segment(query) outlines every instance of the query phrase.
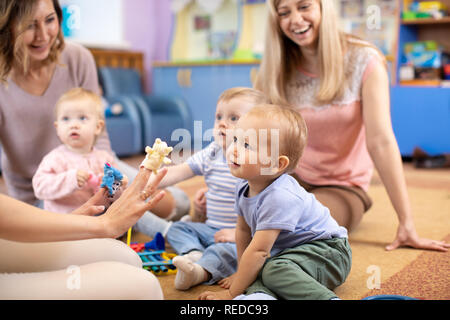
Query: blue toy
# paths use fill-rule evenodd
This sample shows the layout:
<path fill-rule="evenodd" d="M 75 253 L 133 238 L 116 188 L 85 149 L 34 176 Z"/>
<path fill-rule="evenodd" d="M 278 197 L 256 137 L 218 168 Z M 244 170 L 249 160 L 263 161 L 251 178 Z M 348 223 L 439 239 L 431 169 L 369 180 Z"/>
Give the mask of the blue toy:
<path fill-rule="evenodd" d="M 164 238 L 160 232 L 157 232 L 153 240 L 146 243 L 145 242 L 144 248 L 147 250 L 151 250 L 164 251 L 165 249 L 165 242 Z"/>
<path fill-rule="evenodd" d="M 165 243 L 164 238 L 161 233 L 158 232 L 153 240 L 144 244 L 145 243 L 133 243 L 129 246 L 138 254 L 141 259 L 143 264 L 143 268 L 147 270 L 152 272 L 157 275 L 172 274 L 176 273 L 176 267 L 173 265 L 172 260 L 176 255 L 174 254 L 165 252 Z"/>
<path fill-rule="evenodd" d="M 120 187 L 122 183 L 123 176 L 120 171 L 111 166 L 109 163 L 105 163 L 104 169 L 104 173 L 100 187 L 102 188 L 105 187 L 108 189 L 110 198 L 111 197 L 113 197 L 116 192 Z"/>
<path fill-rule="evenodd" d="M 393 295 L 375 295 L 373 296 L 369 296 L 362 299 L 363 300 L 417 300 L 416 298 L 408 297 L 409 296 Z"/>

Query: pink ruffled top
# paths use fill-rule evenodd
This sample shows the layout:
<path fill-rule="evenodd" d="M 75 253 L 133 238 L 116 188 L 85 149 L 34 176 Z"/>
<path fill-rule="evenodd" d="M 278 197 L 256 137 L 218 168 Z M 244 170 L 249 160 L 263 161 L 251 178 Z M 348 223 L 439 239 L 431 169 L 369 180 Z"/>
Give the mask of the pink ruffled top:
<path fill-rule="evenodd" d="M 297 107 L 304 118 L 308 128 L 308 142 L 298 166 L 295 171 L 301 179 L 311 184 L 318 185 L 331 185 L 358 186 L 367 191 L 373 172 L 373 164 L 366 147 L 366 139 L 361 96 L 362 86 L 364 82 L 377 63 L 381 63 L 378 52 L 369 47 L 350 45 L 345 57 L 348 68 L 347 72 L 349 81 L 349 86 L 342 98 L 325 105 L 318 105 L 315 101 L 314 97 L 320 85 L 319 78 L 315 75 L 311 74 L 299 69 L 289 82 L 286 90 L 288 101 Z"/>

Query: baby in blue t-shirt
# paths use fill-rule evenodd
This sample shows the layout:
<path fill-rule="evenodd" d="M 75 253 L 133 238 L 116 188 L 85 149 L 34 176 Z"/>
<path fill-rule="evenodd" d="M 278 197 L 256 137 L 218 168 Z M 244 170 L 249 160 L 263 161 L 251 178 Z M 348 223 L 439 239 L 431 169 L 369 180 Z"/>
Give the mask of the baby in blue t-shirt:
<path fill-rule="evenodd" d="M 236 249 L 234 238 L 237 217 L 234 192 L 239 179 L 231 175 L 225 156 L 227 146 L 231 140 L 234 127 L 240 117 L 255 106 L 268 101 L 263 93 L 255 89 L 243 87 L 236 87 L 225 90 L 218 99 L 216 110 L 213 134 L 215 140 L 204 149 L 196 153 L 184 162 L 170 167 L 166 175 L 159 185 L 162 188 L 169 186 L 199 175 L 204 177 L 208 190 L 204 195 L 206 202 L 206 222 L 178 221 L 172 224 L 168 230 L 166 239 L 179 256 L 173 258 L 173 263 L 177 268 L 177 273 L 174 284 L 177 290 L 187 290 L 200 283 L 213 284 L 235 273 L 237 268 Z"/>
<path fill-rule="evenodd" d="M 229 299 L 245 294 L 262 293 L 280 299 L 330 299 L 337 298 L 332 290 L 343 283 L 351 269 L 351 251 L 347 238 L 347 230 L 339 225 L 331 216 L 329 210 L 316 200 L 314 195 L 305 191 L 294 178 L 287 174 L 296 167 L 306 143 L 307 129 L 304 121 L 299 113 L 290 108 L 272 105 L 261 105 L 252 109 L 238 121 L 232 143 L 228 148 L 226 154 L 231 173 L 236 177 L 245 179 L 237 185 L 235 206 L 238 217 L 236 229 L 236 245 L 239 264 L 238 270 L 229 280 L 229 291 L 215 293 L 207 292 L 200 295 L 200 299 L 222 298 Z"/>

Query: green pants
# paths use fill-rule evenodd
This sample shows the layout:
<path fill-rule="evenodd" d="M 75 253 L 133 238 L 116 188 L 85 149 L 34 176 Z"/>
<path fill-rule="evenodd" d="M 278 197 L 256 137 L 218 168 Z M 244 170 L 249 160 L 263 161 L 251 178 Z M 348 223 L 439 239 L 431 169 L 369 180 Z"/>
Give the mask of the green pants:
<path fill-rule="evenodd" d="M 246 295 L 258 292 L 262 292 L 271 295 L 278 299 L 295 300 L 327 300 L 337 297 L 332 290 L 342 284 L 349 274 L 351 267 L 351 250 L 347 238 L 335 238 L 327 240 L 318 240 L 303 244 L 293 248 L 286 249 L 266 261 L 256 280 L 246 291 Z"/>

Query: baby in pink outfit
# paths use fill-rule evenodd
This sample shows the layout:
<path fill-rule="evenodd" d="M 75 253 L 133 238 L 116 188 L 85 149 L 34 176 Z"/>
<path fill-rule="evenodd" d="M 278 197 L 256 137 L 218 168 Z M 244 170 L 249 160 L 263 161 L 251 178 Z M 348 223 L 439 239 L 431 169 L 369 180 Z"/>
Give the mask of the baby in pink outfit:
<path fill-rule="evenodd" d="M 55 148 L 43 158 L 32 180 L 34 192 L 37 198 L 44 201 L 44 210 L 62 213 L 69 213 L 83 204 L 99 189 L 105 163 L 115 166 L 114 156 L 107 152 L 94 147 L 97 137 L 101 134 L 105 126 L 103 106 L 100 97 L 90 91 L 80 88 L 75 88 L 64 94 L 58 101 L 55 108 L 56 121 L 54 123 L 59 138 L 63 144 Z"/>

